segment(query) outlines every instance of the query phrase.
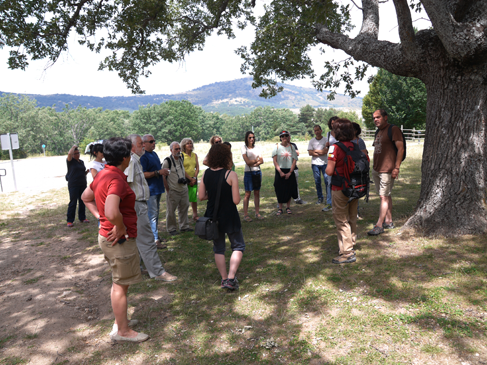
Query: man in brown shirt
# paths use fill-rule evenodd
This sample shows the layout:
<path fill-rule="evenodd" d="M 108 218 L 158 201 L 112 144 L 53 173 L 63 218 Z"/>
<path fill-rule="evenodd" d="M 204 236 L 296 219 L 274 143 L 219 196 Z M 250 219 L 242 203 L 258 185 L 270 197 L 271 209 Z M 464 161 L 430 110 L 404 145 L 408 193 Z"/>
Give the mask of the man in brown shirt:
<path fill-rule="evenodd" d="M 395 180 L 399 174 L 400 166 L 404 152 L 404 146 L 402 133 L 399 127 L 395 126 L 392 127 L 392 142 L 387 132 L 389 128 L 388 117 L 386 110 L 380 109 L 373 112 L 373 119 L 376 126 L 379 130 L 373 144 L 374 148 L 373 169 L 372 173 L 377 193 L 380 197 L 380 208 L 379 219 L 373 229 L 368 232 L 368 235 L 378 235 L 384 232 L 384 229 L 391 229 L 395 227 L 392 221 L 392 197 L 391 193 Z"/>

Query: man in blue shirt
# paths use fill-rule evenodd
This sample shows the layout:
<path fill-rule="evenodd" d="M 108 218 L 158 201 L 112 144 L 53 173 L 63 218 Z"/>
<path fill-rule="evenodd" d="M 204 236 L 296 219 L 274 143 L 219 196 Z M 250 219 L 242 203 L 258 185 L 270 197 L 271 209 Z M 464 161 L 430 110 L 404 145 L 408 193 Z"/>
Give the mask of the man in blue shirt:
<path fill-rule="evenodd" d="M 169 172 L 168 169 L 161 169 L 161 162 L 156 152 L 154 152 L 156 141 L 152 135 L 148 134 L 143 136 L 143 138 L 145 153 L 139 158 L 144 172 L 144 176 L 146 179 L 149 186 L 150 194 L 149 200 L 147 201 L 148 209 L 148 214 L 155 241 L 158 247 L 161 246 L 161 240 L 158 233 L 158 223 L 160 203 L 161 196 L 165 191 L 162 175 L 168 176 Z"/>

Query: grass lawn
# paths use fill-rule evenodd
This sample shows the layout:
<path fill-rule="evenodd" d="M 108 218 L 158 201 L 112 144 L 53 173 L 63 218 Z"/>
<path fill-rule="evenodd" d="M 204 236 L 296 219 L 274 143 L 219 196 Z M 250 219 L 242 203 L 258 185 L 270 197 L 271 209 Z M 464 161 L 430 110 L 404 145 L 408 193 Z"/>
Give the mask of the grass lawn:
<path fill-rule="evenodd" d="M 487 364 L 486 332 L 487 308 L 487 240 L 485 235 L 456 238 L 423 237 L 414 232 L 399 230 L 414 209 L 420 190 L 420 168 L 421 146 L 408 145 L 408 155 L 393 191 L 394 201 L 393 219 L 397 228 L 377 237 L 368 237 L 366 233 L 377 220 L 379 199 L 373 190 L 369 203 L 360 202 L 361 219 L 358 223 L 357 263 L 337 266 L 330 262 L 339 250 L 331 212 L 321 212 L 321 206 L 316 206 L 316 192 L 308 157 L 300 161 L 299 192 L 308 205 L 291 205 L 293 215 L 275 216 L 276 202 L 273 186 L 274 168 L 269 162 L 264 165 L 261 205 L 262 221 L 242 222 L 246 249 L 238 274 L 240 290 L 232 293 L 219 289 L 220 278 L 213 259 L 212 245 L 187 232 L 169 240 L 169 249 L 160 252 L 165 268 L 180 279 L 174 283 L 162 283 L 147 279 L 129 289 L 130 316 L 142 322 L 135 330 L 150 334 L 151 340 L 141 344 L 102 345 L 99 349 L 87 344 L 84 337 L 75 338 L 58 352 L 69 352 L 69 363 L 90 364 L 426 364 Z M 0 207 L 4 211 L 1 223 L 4 233 L 22 230 L 16 214 L 7 214 L 11 202 L 4 200 Z M 64 190 L 50 201 L 65 199 L 53 215 L 46 213 L 48 207 L 38 213 L 39 225 L 43 225 L 43 214 L 63 223 L 68 193 Z M 105 342 L 112 322 L 105 319 L 88 323 L 93 337 Z M 29 359 L 28 353 L 6 356 L 0 352 L 0 364 Z M 96 234 L 95 230 L 82 233 L 81 239 L 94 243 Z M 0 348 L 9 346 L 8 331 L 0 335 Z M 38 241 L 49 242 L 50 229 L 38 234 Z M 243 198 L 243 167 L 237 167 L 241 190 Z M 155 301 L 154 294 L 163 289 L 166 295 Z M 205 204 L 199 204 L 199 214 L 204 215 Z M 100 255 L 93 245 L 92 255 Z M 252 200 L 249 211 L 254 217 Z M 69 261 L 70 257 L 62 256 L 63 261 Z M 28 341 L 40 341 L 41 336 Z M 161 214 L 162 226 L 166 215 Z M 165 214 L 165 203 L 160 210 Z"/>

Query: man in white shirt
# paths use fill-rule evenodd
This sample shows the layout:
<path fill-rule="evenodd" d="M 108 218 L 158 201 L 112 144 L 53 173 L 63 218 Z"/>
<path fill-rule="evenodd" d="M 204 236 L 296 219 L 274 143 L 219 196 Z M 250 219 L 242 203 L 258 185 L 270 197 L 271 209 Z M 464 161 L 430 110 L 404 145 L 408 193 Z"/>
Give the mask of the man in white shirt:
<path fill-rule="evenodd" d="M 315 182 L 316 190 L 317 190 L 318 200 L 316 204 L 320 204 L 324 202 L 324 198 L 323 193 L 321 182 L 321 175 L 323 175 L 326 190 L 328 193 L 328 181 L 325 174 L 325 170 L 327 166 L 327 156 L 328 148 L 326 147 L 327 139 L 322 136 L 322 127 L 316 124 L 313 128 L 316 137 L 309 141 L 308 150 L 309 155 L 312 156 L 312 169 Z"/>

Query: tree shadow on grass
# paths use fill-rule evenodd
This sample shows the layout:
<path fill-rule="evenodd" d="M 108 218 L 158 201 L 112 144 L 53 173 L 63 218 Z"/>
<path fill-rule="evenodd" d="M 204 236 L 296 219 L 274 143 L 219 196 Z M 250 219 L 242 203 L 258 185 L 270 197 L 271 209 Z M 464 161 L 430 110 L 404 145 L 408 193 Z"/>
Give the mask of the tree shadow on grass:
<path fill-rule="evenodd" d="M 31 359 L 43 358 L 74 363 L 99 364 L 109 362 L 155 364 L 173 363 L 215 364 L 291 363 L 295 364 L 376 363 L 410 362 L 422 355 L 420 350 L 414 350 L 423 340 L 440 342 L 448 347 L 448 353 L 436 355 L 435 361 L 441 362 L 443 356 L 470 357 L 469 351 L 485 338 L 485 304 L 486 240 L 484 236 L 434 240 L 394 230 L 378 237 L 358 239 L 356 264 L 341 266 L 330 264 L 337 252 L 336 235 L 331 213 L 321 213 L 319 205 L 294 206 L 292 215 L 274 216 L 275 203 L 270 199 L 263 204 L 266 221 L 242 222 L 247 247 L 238 275 L 242 286 L 238 292 L 230 293 L 219 289 L 219 275 L 214 263 L 211 243 L 200 240 L 190 233 L 181 234 L 169 242 L 169 250 L 160 252 L 166 269 L 180 278 L 176 283 L 161 283 L 149 279 L 128 289 L 131 316 L 142 321 L 136 330 L 150 334 L 152 340 L 138 345 L 129 344 L 109 345 L 108 336 L 113 319 L 109 301 L 110 275 L 96 245 L 96 227 L 76 225 L 69 240 L 61 239 L 58 229 L 48 225 L 39 229 L 47 217 L 33 212 L 26 217 L 35 225 L 24 225 L 22 219 L 15 220 L 3 237 L 14 237 L 17 250 L 12 254 L 11 276 L 2 281 L 2 285 L 13 279 L 18 293 L 33 294 L 33 300 L 28 307 L 7 309 L 5 317 L 11 322 L 23 317 L 23 321 L 13 325 L 6 333 L 38 333 L 38 337 L 30 340 L 18 335 L 3 342 L 5 357 L 32 343 L 36 347 L 36 354 L 25 350 L 24 355 Z M 73 318 L 73 329 L 44 330 L 47 325 L 40 326 L 33 332 L 28 321 L 56 322 L 53 314 L 33 308 L 40 294 L 34 285 L 48 279 L 46 272 L 58 269 L 61 276 L 76 270 L 87 270 L 90 283 L 74 302 L 97 303 L 99 319 Z M 56 296 L 66 288 L 77 289 L 72 281 L 56 276 L 48 282 L 45 294 Z M 366 220 L 359 222 L 359 236 L 364 237 L 371 220 L 376 218 L 378 207 L 376 199 L 363 206 Z M 44 236 L 51 235 L 56 253 L 42 256 Z M 57 315 L 65 315 L 64 308 L 75 314 L 80 311 L 62 302 L 68 297 L 56 300 Z M 314 192 L 308 178 L 305 172 L 300 180 L 302 195 Z M 39 265 L 31 268 L 21 262 L 25 255 L 39 256 Z M 64 207 L 46 221 L 62 220 Z M 38 282 L 26 285 L 19 282 L 38 278 Z M 408 188 L 398 183 L 397 191 L 402 193 Z M 56 350 L 46 344 L 53 339 L 56 343 Z M 398 207 L 405 203 L 398 198 Z M 23 272 L 26 279 L 17 278 Z"/>

